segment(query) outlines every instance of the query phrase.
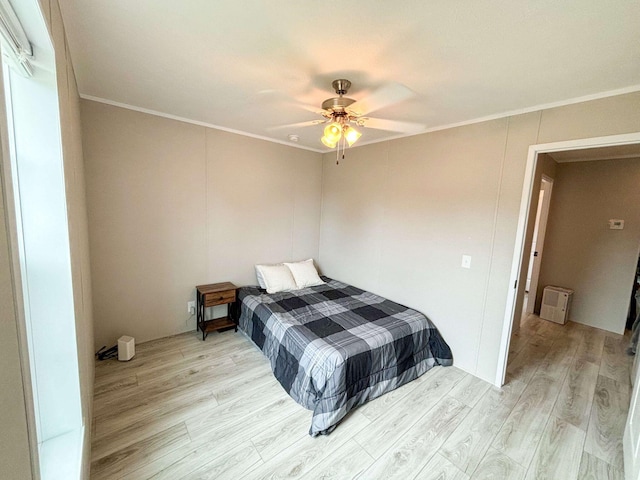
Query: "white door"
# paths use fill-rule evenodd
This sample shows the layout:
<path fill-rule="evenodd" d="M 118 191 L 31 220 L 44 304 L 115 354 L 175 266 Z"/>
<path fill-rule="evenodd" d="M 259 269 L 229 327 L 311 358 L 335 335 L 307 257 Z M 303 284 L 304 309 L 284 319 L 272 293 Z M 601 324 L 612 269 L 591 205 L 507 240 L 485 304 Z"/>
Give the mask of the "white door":
<path fill-rule="evenodd" d="M 638 375 L 640 371 L 637 367 L 637 356 L 634 362 L 634 384 L 629 413 L 627 420 L 623 438 L 624 464 L 625 480 L 636 480 L 640 479 L 640 400 L 639 396 L 640 386 L 640 379 Z M 636 355 L 640 355 L 639 351 Z"/>
<path fill-rule="evenodd" d="M 542 206 L 543 208 L 544 196 L 545 190 L 541 188 L 539 195 L 538 205 L 535 222 L 532 244 L 531 248 L 530 257 L 525 290 L 526 292 L 530 292 L 531 281 L 533 272 L 534 265 L 536 261 L 538 253 L 536 249 L 537 241 L 537 237 L 539 232 L 539 228 Z"/>
<path fill-rule="evenodd" d="M 541 186 L 539 207 L 537 213 L 533 239 L 530 266 L 530 278 L 527 282 L 528 291 L 529 291 L 527 304 L 525 309 L 526 313 L 533 313 L 536 300 L 537 291 L 545 237 L 553 183 L 553 179 L 543 176 Z"/>

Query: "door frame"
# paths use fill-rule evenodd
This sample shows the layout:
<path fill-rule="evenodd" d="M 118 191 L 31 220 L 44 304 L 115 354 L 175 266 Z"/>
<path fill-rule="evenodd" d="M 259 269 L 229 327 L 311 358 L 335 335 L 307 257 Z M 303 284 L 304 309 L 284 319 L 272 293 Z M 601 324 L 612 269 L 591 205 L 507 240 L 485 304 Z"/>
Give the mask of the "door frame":
<path fill-rule="evenodd" d="M 518 287 L 517 283 L 523 263 L 523 255 L 530 255 L 530 251 L 525 253 L 524 248 L 527 226 L 529 221 L 528 215 L 533 192 L 534 174 L 539 154 L 571 150 L 579 150 L 596 147 L 602 147 L 633 144 L 640 144 L 640 132 L 625 134 L 588 138 L 533 145 L 529 147 L 524 177 L 520 207 L 509 285 L 513 286 L 508 290 L 506 302 L 496 376 L 494 384 L 500 388 L 505 382 L 509 346 L 515 312 L 515 306 Z"/>
<path fill-rule="evenodd" d="M 526 313 L 533 313 L 537 297 L 537 289 L 539 282 L 539 277 L 544 249 L 544 243 L 551 200 L 554 182 L 554 179 L 543 174 L 542 179 L 541 190 L 544 190 L 543 201 L 539 212 L 541 217 L 535 219 L 538 224 L 536 243 L 537 261 L 533 260 L 532 272 L 526 308 Z M 548 184 L 547 188 L 543 187 L 544 183 Z"/>
<path fill-rule="evenodd" d="M 629 410 L 623 435 L 623 456 L 625 471 L 625 479 L 633 479 L 633 474 L 637 479 L 640 469 L 640 442 L 637 437 L 636 415 L 636 411 L 640 406 L 639 398 L 640 392 L 640 370 L 636 370 L 634 376 L 632 376 L 633 384 Z M 637 367 L 638 356 L 640 352 L 637 352 L 633 367 Z"/>

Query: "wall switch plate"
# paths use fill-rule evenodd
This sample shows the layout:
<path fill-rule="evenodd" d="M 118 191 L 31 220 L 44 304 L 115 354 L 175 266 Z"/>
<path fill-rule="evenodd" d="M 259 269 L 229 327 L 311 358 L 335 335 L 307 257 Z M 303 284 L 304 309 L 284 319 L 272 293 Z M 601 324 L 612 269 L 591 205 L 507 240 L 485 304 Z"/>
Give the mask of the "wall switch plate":
<path fill-rule="evenodd" d="M 194 301 L 189 301 L 187 304 L 187 312 L 192 315 L 196 313 L 196 302 Z"/>
<path fill-rule="evenodd" d="M 624 220 L 618 219 L 610 219 L 609 222 L 609 228 L 612 229 L 617 229 L 622 230 L 624 227 Z"/>
<path fill-rule="evenodd" d="M 471 256 L 469 255 L 463 255 L 462 258 L 462 262 L 461 266 L 464 268 L 470 269 L 471 267 Z"/>

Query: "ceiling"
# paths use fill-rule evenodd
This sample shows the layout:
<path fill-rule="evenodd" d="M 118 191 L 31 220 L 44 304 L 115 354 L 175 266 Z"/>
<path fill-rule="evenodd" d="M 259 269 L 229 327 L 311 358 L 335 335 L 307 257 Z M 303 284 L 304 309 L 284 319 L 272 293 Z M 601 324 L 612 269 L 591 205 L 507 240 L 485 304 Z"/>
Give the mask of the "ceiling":
<path fill-rule="evenodd" d="M 104 100 L 285 143 L 289 134 L 299 135 L 298 147 L 327 151 L 320 141 L 322 126 L 272 130 L 277 126 L 322 118 L 313 111 L 326 99 L 335 95 L 330 86 L 335 78 L 348 78 L 353 84 L 348 96 L 358 100 L 391 82 L 401 83 L 416 93 L 413 97 L 375 112 L 374 117 L 423 124 L 423 131 L 584 99 L 640 89 L 640 9 L 637 0 L 593 0 L 481 1 L 431 0 L 322 2 L 309 0 L 181 0 L 60 0 L 79 89 L 83 97 Z M 358 145 L 399 137 L 399 133 L 365 128 Z"/>

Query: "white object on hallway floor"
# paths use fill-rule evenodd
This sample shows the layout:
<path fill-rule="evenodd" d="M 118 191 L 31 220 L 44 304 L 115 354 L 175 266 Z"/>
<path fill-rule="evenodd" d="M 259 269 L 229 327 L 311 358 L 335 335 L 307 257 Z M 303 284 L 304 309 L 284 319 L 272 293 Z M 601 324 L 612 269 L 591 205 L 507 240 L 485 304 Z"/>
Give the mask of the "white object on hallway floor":
<path fill-rule="evenodd" d="M 555 286 L 548 286 L 544 288 L 540 314 L 540 318 L 561 324 L 565 324 L 569 317 L 569 312 L 574 291 L 573 290 Z"/>

